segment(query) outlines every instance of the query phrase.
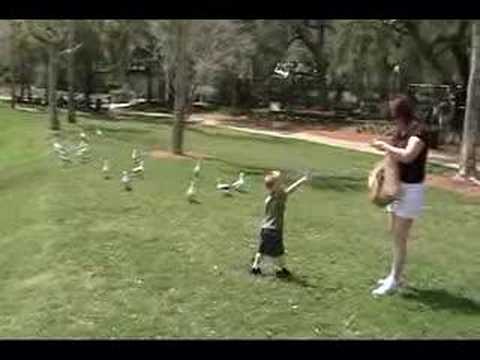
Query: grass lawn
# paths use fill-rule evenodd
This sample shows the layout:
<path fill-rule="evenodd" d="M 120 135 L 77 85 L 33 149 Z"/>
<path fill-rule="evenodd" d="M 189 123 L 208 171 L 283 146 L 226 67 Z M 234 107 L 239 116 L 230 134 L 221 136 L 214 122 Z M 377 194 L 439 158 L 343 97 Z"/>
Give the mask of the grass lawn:
<path fill-rule="evenodd" d="M 408 267 L 408 279 L 411 287 L 394 296 L 374 300 L 370 294 L 376 280 L 387 273 L 390 259 L 390 243 L 385 227 L 385 213 L 367 202 L 365 185 L 367 172 L 377 157 L 305 142 L 264 137 L 208 128 L 191 128 L 186 133 L 186 149 L 213 157 L 203 164 L 199 192 L 200 205 L 189 205 L 184 196 L 195 161 L 190 159 L 145 159 L 146 179 L 135 181 L 133 192 L 127 193 L 120 186 L 120 171 L 131 164 L 130 154 L 134 145 L 146 151 L 156 146 L 167 150 L 170 138 L 170 126 L 130 122 L 111 122 L 81 119 L 76 126 L 64 124 L 63 137 L 75 139 L 81 126 L 91 136 L 94 162 L 63 168 L 51 153 L 52 141 L 45 115 L 10 111 L 5 104 L 0 106 L 0 336 L 111 337 L 300 337 L 369 338 L 428 337 L 480 337 L 480 280 L 479 203 L 445 191 L 429 188 L 424 216 L 414 231 Z M 282 281 L 268 275 L 255 279 L 247 271 L 256 243 L 256 236 L 263 209 L 264 191 L 262 185 L 263 170 L 271 168 L 302 171 L 306 168 L 316 169 L 313 183 L 292 196 L 287 207 L 286 222 L 286 243 L 290 268 L 296 277 L 291 281 Z M 249 192 L 225 199 L 215 191 L 215 178 L 235 178 L 240 170 L 246 171 Z M 107 181 L 102 178 L 100 171 L 103 156 L 111 159 L 115 178 Z M 104 137 L 94 136 L 97 126 L 103 130 Z"/>

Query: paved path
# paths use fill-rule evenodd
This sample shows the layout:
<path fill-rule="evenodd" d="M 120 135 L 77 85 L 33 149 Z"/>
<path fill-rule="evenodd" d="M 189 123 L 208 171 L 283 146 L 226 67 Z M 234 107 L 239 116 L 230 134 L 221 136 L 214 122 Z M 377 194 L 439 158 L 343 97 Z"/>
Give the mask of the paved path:
<path fill-rule="evenodd" d="M 120 110 L 113 110 L 112 112 L 116 114 L 116 115 L 125 116 L 139 116 L 156 118 L 165 119 L 174 119 L 174 115 L 170 113 L 156 112 L 148 112 L 138 111 L 124 110 L 126 111 Z M 192 115 L 184 122 L 189 123 L 201 123 L 206 121 L 203 117 L 196 115 Z"/>

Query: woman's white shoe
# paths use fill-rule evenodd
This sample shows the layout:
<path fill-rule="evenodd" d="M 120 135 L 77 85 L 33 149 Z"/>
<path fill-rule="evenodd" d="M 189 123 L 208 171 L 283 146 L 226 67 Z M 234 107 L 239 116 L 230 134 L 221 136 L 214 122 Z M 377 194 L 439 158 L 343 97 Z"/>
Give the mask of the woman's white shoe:
<path fill-rule="evenodd" d="M 377 285 L 382 285 L 389 279 L 388 275 L 387 277 L 380 279 L 377 281 Z M 398 284 L 398 287 L 402 287 L 406 286 L 406 281 L 404 279 L 400 279 L 397 284 Z"/>
<path fill-rule="evenodd" d="M 398 288 L 398 285 L 396 281 L 392 278 L 387 278 L 383 284 L 376 289 L 372 291 L 372 295 L 376 296 L 380 296 L 385 295 L 394 291 Z"/>

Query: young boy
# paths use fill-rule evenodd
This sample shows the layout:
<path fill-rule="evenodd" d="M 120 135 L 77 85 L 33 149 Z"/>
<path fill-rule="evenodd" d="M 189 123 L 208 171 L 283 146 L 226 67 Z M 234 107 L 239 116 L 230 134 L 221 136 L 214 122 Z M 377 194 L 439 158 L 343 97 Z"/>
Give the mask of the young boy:
<path fill-rule="evenodd" d="M 286 202 L 288 195 L 295 191 L 300 185 L 307 181 L 307 177 L 303 177 L 285 189 L 282 184 L 280 171 L 273 171 L 265 176 L 265 185 L 268 192 L 268 195 L 265 201 L 265 216 L 262 222 L 259 247 L 254 259 L 251 269 L 251 273 L 255 275 L 261 274 L 260 263 L 264 255 L 272 257 L 277 268 L 276 273 L 277 277 L 285 277 L 291 274 L 286 268 L 284 257 L 283 230 L 283 222 Z"/>

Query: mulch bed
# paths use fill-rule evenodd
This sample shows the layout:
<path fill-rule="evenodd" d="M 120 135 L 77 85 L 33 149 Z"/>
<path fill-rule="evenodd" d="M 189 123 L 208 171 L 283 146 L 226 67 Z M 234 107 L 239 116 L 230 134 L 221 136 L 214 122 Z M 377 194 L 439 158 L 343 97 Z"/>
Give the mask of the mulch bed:
<path fill-rule="evenodd" d="M 480 186 L 476 185 L 469 181 L 462 179 L 457 178 L 452 174 L 445 175 L 427 175 L 427 183 L 432 186 L 447 190 L 456 192 L 469 197 L 478 197 L 480 200 Z"/>
<path fill-rule="evenodd" d="M 150 153 L 151 157 L 155 159 L 174 159 L 181 160 L 202 159 L 208 159 L 209 157 L 208 155 L 204 154 L 197 153 L 191 152 L 186 152 L 182 155 L 176 155 L 169 151 L 163 150 L 158 147 L 154 147 L 154 148 Z"/>

